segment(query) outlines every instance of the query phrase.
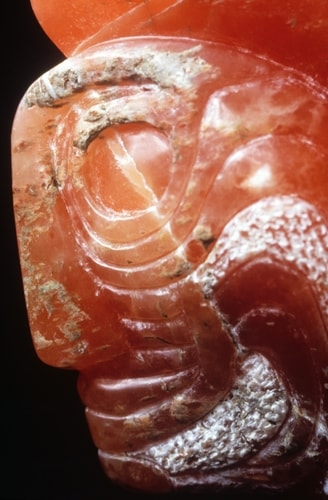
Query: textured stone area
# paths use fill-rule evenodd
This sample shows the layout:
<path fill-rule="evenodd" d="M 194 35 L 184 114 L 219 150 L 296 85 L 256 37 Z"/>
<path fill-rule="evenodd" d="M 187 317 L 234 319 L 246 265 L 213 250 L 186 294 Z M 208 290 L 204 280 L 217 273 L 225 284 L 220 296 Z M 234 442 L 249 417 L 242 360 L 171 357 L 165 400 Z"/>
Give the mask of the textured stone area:
<path fill-rule="evenodd" d="M 156 493 L 187 487 L 229 487 L 283 489 L 306 482 L 313 472 L 321 490 L 327 490 L 327 385 L 328 249 L 327 158 L 328 116 L 326 91 L 293 70 L 233 47 L 197 40 L 165 37 L 118 40 L 90 47 L 53 69 L 32 85 L 21 102 L 13 128 L 13 182 L 15 215 L 29 321 L 36 351 L 46 364 L 80 370 L 79 392 L 85 407 L 90 431 L 106 473 L 114 482 Z"/>
<path fill-rule="evenodd" d="M 279 261 L 291 263 L 308 277 L 317 292 L 324 315 L 328 316 L 328 288 L 327 284 L 328 264 L 326 250 L 328 246 L 328 234 L 325 222 L 318 211 L 312 206 L 304 201 L 293 196 L 279 196 L 264 198 L 243 210 L 229 222 L 220 236 L 206 262 L 200 269 L 205 294 L 210 296 L 212 288 L 223 278 L 230 267 L 269 250 L 271 256 Z"/>
<path fill-rule="evenodd" d="M 113 51 L 113 55 L 104 54 L 101 50 L 91 57 L 87 55 L 75 59 L 73 65 L 71 60 L 67 60 L 57 67 L 40 77 L 29 89 L 25 97 L 26 105 L 53 106 L 57 101 L 71 96 L 91 84 L 102 84 L 106 83 L 112 85 L 126 79 L 151 80 L 164 88 L 168 87 L 187 88 L 191 86 L 194 77 L 210 68 L 203 59 L 197 56 L 201 46 L 196 46 L 188 50 L 176 53 L 149 50 L 146 55 L 143 49 L 134 48 L 127 53 L 124 49 Z"/>
<path fill-rule="evenodd" d="M 192 469 L 205 471 L 234 463 L 240 460 L 259 449 L 271 438 L 276 434 L 286 417 L 288 410 L 288 402 L 284 386 L 266 359 L 257 353 L 246 358 L 242 366 L 241 372 L 232 390 L 222 402 L 213 411 L 191 428 L 166 442 L 152 447 L 149 454 L 162 467 L 172 474 L 176 474 Z"/>

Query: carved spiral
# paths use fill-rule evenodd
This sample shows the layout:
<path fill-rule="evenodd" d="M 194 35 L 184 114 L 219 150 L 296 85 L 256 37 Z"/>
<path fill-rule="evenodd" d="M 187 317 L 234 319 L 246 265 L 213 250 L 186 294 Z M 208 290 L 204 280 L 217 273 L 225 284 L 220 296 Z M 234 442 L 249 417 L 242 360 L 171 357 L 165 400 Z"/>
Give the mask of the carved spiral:
<path fill-rule="evenodd" d="M 194 484 L 223 486 L 247 483 L 274 488 L 287 487 L 307 475 L 327 455 L 328 295 L 327 92 L 308 78 L 282 66 L 228 46 L 189 39 L 147 38 L 99 45 L 60 64 L 33 84 L 22 101 L 23 135 L 17 124 L 16 154 L 25 160 L 15 189 L 17 226 L 21 228 L 20 247 L 32 332 L 40 356 L 48 363 L 80 369 L 79 391 L 86 406 L 90 428 L 106 472 L 114 479 L 144 489 L 162 490 Z"/>

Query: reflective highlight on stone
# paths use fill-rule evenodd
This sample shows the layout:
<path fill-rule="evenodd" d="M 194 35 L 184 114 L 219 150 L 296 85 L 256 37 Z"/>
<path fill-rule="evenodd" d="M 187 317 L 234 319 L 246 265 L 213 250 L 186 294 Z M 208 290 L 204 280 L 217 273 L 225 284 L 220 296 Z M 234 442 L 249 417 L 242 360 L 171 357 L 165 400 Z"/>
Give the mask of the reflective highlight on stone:
<path fill-rule="evenodd" d="M 44 363 L 80 370 L 79 393 L 87 408 L 88 423 L 106 473 L 115 481 L 149 491 L 163 491 L 193 486 L 222 488 L 243 485 L 283 490 L 306 479 L 318 469 L 322 486 L 327 465 L 328 291 L 327 90 L 293 70 L 224 44 L 169 37 L 147 37 L 104 43 L 81 52 L 48 72 L 30 87 L 20 105 L 13 129 L 13 176 L 15 213 L 27 306 L 35 348 Z"/>

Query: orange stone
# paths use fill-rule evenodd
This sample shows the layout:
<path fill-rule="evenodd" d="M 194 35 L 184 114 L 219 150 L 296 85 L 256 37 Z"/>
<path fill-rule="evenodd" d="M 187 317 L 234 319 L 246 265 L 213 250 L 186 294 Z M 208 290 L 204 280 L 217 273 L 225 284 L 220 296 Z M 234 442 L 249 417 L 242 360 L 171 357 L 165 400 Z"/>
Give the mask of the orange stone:
<path fill-rule="evenodd" d="M 290 0 L 284 10 L 261 0 L 228 2 L 175 0 L 118 2 L 87 1 L 31 1 L 42 27 L 68 58 L 32 84 L 19 105 L 13 127 L 12 144 L 14 207 L 25 295 L 32 337 L 40 359 L 52 366 L 80 371 L 78 390 L 86 408 L 90 430 L 106 474 L 115 482 L 145 491 L 157 492 L 193 488 L 218 491 L 232 489 L 290 492 L 307 491 L 316 499 L 328 492 L 328 187 L 328 116 L 327 91 L 328 3 Z"/>
<path fill-rule="evenodd" d="M 328 7 L 326 0 L 286 0 L 282 9 L 281 2 L 271 2 L 269 9 L 267 0 L 250 0 L 246 2 L 241 0 L 112 0 L 108 1 L 92 0 L 92 9 L 89 0 L 71 0 L 69 4 L 64 0 L 31 0 L 32 7 L 43 29 L 65 55 L 71 55 L 88 46 L 121 37 L 152 35 L 194 37 L 203 40 L 224 42 L 250 50 L 307 73 L 326 85 L 328 81 L 328 67 L 324 49 L 328 44 Z"/>

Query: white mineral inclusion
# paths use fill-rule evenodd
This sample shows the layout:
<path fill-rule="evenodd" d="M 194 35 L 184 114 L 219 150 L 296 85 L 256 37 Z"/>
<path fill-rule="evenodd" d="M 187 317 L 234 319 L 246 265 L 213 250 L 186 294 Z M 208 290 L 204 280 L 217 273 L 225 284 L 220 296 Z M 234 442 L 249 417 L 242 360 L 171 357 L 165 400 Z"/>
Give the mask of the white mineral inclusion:
<path fill-rule="evenodd" d="M 202 73 L 208 73 L 213 68 L 205 60 L 197 55 L 201 49 L 200 44 L 183 51 L 177 52 L 149 49 L 146 53 L 143 47 L 127 52 L 125 47 L 111 47 L 110 51 L 106 46 L 90 54 L 83 54 L 66 60 L 46 73 L 30 86 L 25 97 L 25 102 L 28 107 L 35 105 L 44 106 L 52 106 L 54 102 L 72 96 L 75 92 L 84 88 L 91 84 L 109 83 L 114 84 L 130 78 L 150 79 L 162 88 L 172 87 L 183 89 L 187 89 L 192 86 L 194 78 Z M 213 76 L 218 74 L 218 70 L 212 71 Z"/>
<path fill-rule="evenodd" d="M 237 378 L 232 389 L 223 401 L 210 413 L 187 430 L 163 443 L 152 446 L 147 453 L 147 458 L 152 458 L 160 466 L 171 474 L 175 474 L 194 469 L 205 471 L 210 469 L 223 467 L 237 462 L 251 453 L 257 451 L 278 432 L 286 417 L 289 406 L 284 386 L 266 358 L 259 354 L 252 354 L 245 359 L 241 367 L 241 373 Z"/>

